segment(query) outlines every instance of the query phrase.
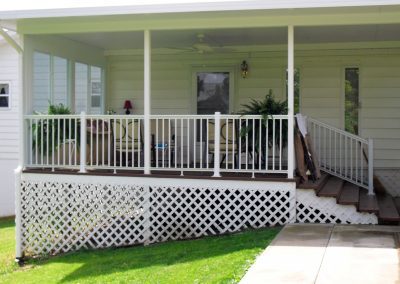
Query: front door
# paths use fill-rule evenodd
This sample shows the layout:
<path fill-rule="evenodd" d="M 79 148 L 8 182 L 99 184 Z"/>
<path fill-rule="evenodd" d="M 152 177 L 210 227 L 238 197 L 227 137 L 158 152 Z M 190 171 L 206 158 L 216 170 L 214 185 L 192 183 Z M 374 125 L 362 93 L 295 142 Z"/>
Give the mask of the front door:
<path fill-rule="evenodd" d="M 196 72 L 197 86 L 197 114 L 213 114 L 216 112 L 221 112 L 221 114 L 229 114 L 230 84 L 230 72 Z"/>

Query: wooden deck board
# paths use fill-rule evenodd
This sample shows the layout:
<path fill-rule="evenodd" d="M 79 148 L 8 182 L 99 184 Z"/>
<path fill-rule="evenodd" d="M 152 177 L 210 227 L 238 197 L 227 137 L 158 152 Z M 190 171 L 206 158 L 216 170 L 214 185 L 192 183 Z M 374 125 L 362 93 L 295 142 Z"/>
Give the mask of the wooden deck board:
<path fill-rule="evenodd" d="M 337 198 L 338 204 L 347 205 L 357 205 L 359 201 L 359 187 L 350 183 L 346 182 L 344 185 L 340 195 L 338 199 Z"/>
<path fill-rule="evenodd" d="M 321 197 L 337 197 L 339 196 L 343 186 L 344 182 L 342 179 L 335 177 L 330 177 L 326 184 L 317 192 L 317 195 Z"/>
<path fill-rule="evenodd" d="M 180 171 L 168 171 L 152 170 L 150 175 L 143 174 L 143 171 L 137 170 L 119 170 L 115 173 L 111 170 L 89 170 L 85 173 L 80 173 L 76 170 L 56 169 L 52 172 L 51 169 L 26 169 L 23 173 L 52 174 L 83 175 L 106 176 L 142 177 L 147 178 L 168 178 L 191 179 L 203 179 L 226 180 L 256 181 L 273 182 L 296 182 L 296 179 L 289 179 L 286 174 L 262 174 L 256 173 L 253 179 L 252 173 L 233 173 L 229 172 L 225 173 L 221 173 L 221 177 L 216 178 L 211 176 L 214 174 L 211 172 L 202 172 L 196 171 L 190 172 L 185 172 L 182 177 Z"/>
<path fill-rule="evenodd" d="M 379 208 L 379 212 L 378 217 L 383 220 L 386 221 L 400 221 L 400 216 L 396 208 L 395 202 L 391 196 L 387 194 L 383 194 L 385 195 L 377 195 L 378 204 Z"/>
<path fill-rule="evenodd" d="M 321 178 L 315 181 L 316 182 L 310 181 L 304 183 L 300 183 L 298 186 L 298 188 L 303 189 L 313 189 L 318 191 L 318 190 L 323 187 L 328 180 L 330 176 L 328 174 L 324 173 L 322 173 Z"/>
<path fill-rule="evenodd" d="M 359 202 L 358 209 L 360 212 L 377 213 L 378 213 L 379 209 L 376 196 L 374 195 L 368 195 L 366 190 L 361 190 L 359 194 Z"/>

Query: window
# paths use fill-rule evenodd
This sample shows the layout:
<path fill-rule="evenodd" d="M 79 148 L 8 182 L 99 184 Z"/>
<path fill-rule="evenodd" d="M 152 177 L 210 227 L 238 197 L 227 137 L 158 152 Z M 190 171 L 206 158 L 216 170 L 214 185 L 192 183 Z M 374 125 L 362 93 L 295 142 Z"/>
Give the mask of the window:
<path fill-rule="evenodd" d="M 0 108 L 2 109 L 7 108 L 11 108 L 10 93 L 10 85 L 11 84 L 7 83 L 0 82 Z"/>
<path fill-rule="evenodd" d="M 79 113 L 83 111 L 93 114 L 102 114 L 103 96 L 103 91 L 102 68 L 94 66 L 89 66 L 85 64 L 81 63 L 75 63 L 75 112 Z"/>
<path fill-rule="evenodd" d="M 300 112 L 300 70 L 297 68 L 295 68 L 294 71 L 294 112 L 295 114 Z M 288 74 L 286 71 L 286 99 L 288 96 Z"/>
<path fill-rule="evenodd" d="M 197 114 L 213 114 L 216 112 L 221 112 L 221 114 L 229 114 L 229 72 L 198 72 L 197 75 Z"/>
<path fill-rule="evenodd" d="M 358 135 L 359 131 L 359 72 L 359 68 L 345 68 L 345 130 L 353 134 Z"/>
<path fill-rule="evenodd" d="M 33 58 L 34 62 L 33 89 L 33 98 L 34 96 L 33 105 L 34 111 L 47 112 L 49 104 L 59 104 L 68 105 L 68 63 L 67 59 L 43 53 L 35 52 Z"/>
<path fill-rule="evenodd" d="M 94 66 L 90 66 L 82 63 L 75 62 L 75 74 L 68 75 L 70 70 L 69 67 L 70 65 L 68 59 L 44 53 L 34 52 L 33 59 L 33 111 L 47 113 L 49 104 L 62 104 L 70 108 L 77 114 L 83 111 L 94 114 L 98 114 L 102 113 L 103 97 L 103 81 L 102 68 Z M 75 90 L 70 90 L 71 80 L 74 80 Z M 73 96 L 75 101 L 72 99 Z"/>
<path fill-rule="evenodd" d="M 93 66 L 91 66 L 90 69 L 90 86 L 91 94 L 90 92 L 91 98 L 90 97 L 91 107 L 91 113 L 101 113 L 102 99 L 101 101 L 102 95 L 102 72 L 101 68 Z"/>

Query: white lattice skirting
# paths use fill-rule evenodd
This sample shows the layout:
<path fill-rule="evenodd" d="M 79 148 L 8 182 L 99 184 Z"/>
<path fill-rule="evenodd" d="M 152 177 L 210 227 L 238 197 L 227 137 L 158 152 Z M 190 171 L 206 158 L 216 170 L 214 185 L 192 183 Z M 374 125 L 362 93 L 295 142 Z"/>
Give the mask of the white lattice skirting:
<path fill-rule="evenodd" d="M 338 205 L 335 198 L 325 197 L 320 197 L 316 196 L 315 191 L 311 189 L 297 189 L 296 194 L 296 222 L 303 223 L 329 223 L 352 224 L 375 224 L 379 223 L 375 214 L 357 212 L 355 205 Z"/>
<path fill-rule="evenodd" d="M 21 179 L 20 195 L 21 203 L 21 248 L 25 255 L 52 254 L 86 248 L 99 248 L 123 246 L 220 234 L 238 231 L 247 228 L 257 228 L 284 224 L 294 222 L 296 218 L 295 182 L 257 182 L 198 179 L 146 178 L 131 177 L 74 175 L 31 174 L 23 173 Z"/>

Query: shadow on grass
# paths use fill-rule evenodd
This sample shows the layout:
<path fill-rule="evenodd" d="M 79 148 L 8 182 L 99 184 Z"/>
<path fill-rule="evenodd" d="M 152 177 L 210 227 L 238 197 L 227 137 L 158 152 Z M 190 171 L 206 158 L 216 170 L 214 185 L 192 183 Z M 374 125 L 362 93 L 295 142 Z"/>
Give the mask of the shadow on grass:
<path fill-rule="evenodd" d="M 6 217 L 4 218 L 0 218 L 0 229 L 8 228 L 10 227 L 14 227 L 15 225 L 15 218 L 13 217 Z"/>
<path fill-rule="evenodd" d="M 83 263 L 82 266 L 63 278 L 61 282 L 80 281 L 89 280 L 88 278 L 108 275 L 114 273 L 123 273 L 129 270 L 139 270 L 154 267 L 164 267 L 184 263 L 188 263 L 198 260 L 211 258 L 232 253 L 254 249 L 264 249 L 272 240 L 281 228 L 264 229 L 247 231 L 235 234 L 213 237 L 207 237 L 195 240 L 179 241 L 174 241 L 146 246 L 140 246 L 125 248 L 99 250 L 95 251 L 82 251 L 59 256 L 42 262 L 42 264 L 49 263 L 61 263 L 66 264 L 79 263 Z"/>

